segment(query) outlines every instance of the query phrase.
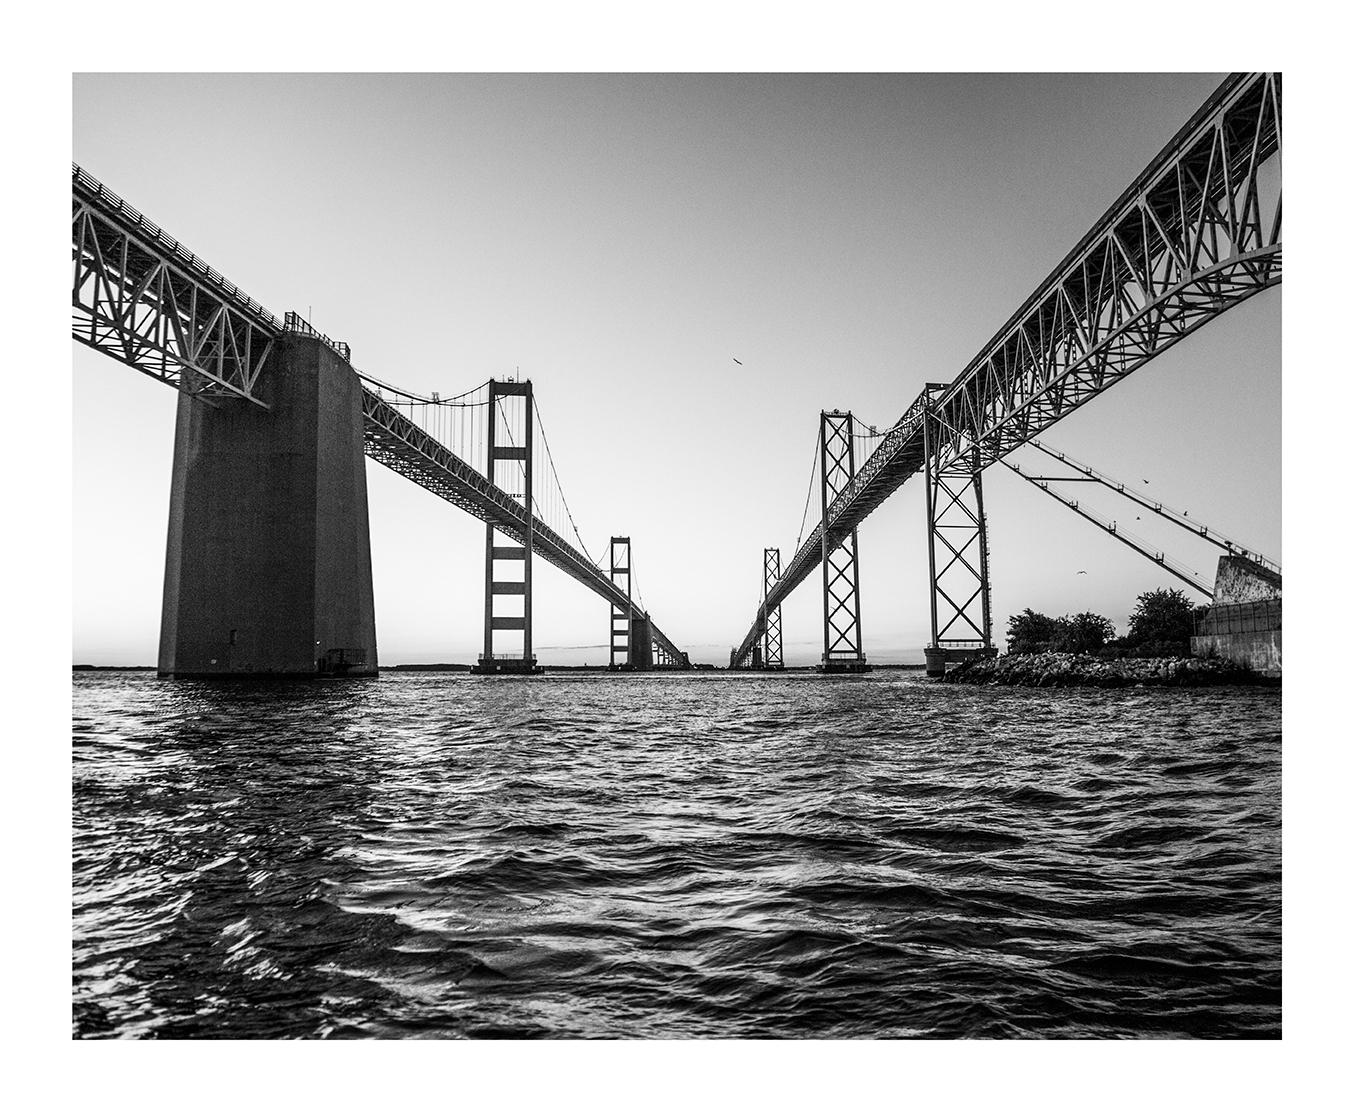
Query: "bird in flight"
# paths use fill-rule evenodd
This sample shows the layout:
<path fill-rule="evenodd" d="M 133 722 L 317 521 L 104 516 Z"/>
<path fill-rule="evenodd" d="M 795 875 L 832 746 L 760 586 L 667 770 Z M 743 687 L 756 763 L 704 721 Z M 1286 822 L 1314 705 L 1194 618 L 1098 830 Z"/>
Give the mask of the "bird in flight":
<path fill-rule="evenodd" d="M 735 363 L 741 366 L 743 365 L 741 361 L 734 357 L 733 360 Z"/>
<path fill-rule="evenodd" d="M 1147 485 L 1150 485 L 1150 481 L 1143 477 L 1142 482 Z"/>
<path fill-rule="evenodd" d="M 1075 574 L 1080 575 L 1084 575 L 1088 573 L 1084 570 L 1080 570 Z"/>

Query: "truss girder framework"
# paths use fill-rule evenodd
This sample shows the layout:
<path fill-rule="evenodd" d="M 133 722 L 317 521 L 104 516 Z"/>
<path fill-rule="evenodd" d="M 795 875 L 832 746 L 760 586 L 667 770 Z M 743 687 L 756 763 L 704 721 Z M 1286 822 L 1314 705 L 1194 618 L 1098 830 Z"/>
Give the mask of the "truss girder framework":
<path fill-rule="evenodd" d="M 1280 75 L 1257 74 L 1230 78 L 954 382 L 939 402 L 943 436 L 935 446 L 942 467 L 978 451 L 983 466 L 990 464 L 1240 301 L 1281 281 Z"/>
<path fill-rule="evenodd" d="M 784 666 L 782 640 L 782 617 L 781 608 L 777 607 L 766 612 L 766 624 L 763 642 L 762 667 L 771 670 L 781 670 Z M 780 577 L 780 548 L 765 548 L 763 563 L 763 598 L 767 597 Z"/>
<path fill-rule="evenodd" d="M 977 456 L 981 468 L 990 465 L 1233 306 L 1282 281 L 1281 160 L 1281 75 L 1255 73 L 1230 75 L 971 362 L 937 397 L 936 451 L 942 468 Z M 921 394 L 835 499 L 825 518 L 831 536 L 843 537 L 925 465 L 925 416 L 934 394 Z M 780 605 L 822 560 L 825 549 L 820 525 L 794 555 L 733 658 L 741 664 L 757 641 L 767 608 Z"/>
<path fill-rule="evenodd" d="M 851 412 L 832 411 L 820 414 L 820 483 L 823 523 L 820 532 L 822 552 L 824 607 L 824 636 L 822 662 L 824 666 L 847 663 L 856 664 L 864 662 L 860 630 L 860 604 L 856 533 L 854 529 L 835 537 L 828 523 L 828 510 L 841 490 L 848 485 L 855 473 L 854 422 Z"/>
<path fill-rule="evenodd" d="M 276 338 L 283 332 L 283 323 L 78 167 L 72 169 L 72 337 L 148 375 L 212 401 L 236 396 L 261 405 L 255 389 Z"/>

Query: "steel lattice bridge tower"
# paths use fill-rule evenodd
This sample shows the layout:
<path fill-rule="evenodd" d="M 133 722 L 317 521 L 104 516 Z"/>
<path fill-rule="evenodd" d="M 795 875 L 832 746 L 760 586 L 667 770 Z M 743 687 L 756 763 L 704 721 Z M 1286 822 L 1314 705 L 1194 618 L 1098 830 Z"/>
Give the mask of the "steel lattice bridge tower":
<path fill-rule="evenodd" d="M 993 651 L 988 541 L 982 494 L 983 471 L 1232 307 L 1280 283 L 1282 275 L 1281 162 L 1281 77 L 1275 72 L 1230 75 L 956 377 L 926 387 L 858 469 L 849 460 L 847 481 L 827 483 L 829 465 L 838 478 L 845 468 L 828 449 L 835 431 L 821 418 L 822 518 L 762 600 L 747 636 L 731 653 L 731 667 L 747 666 L 764 635 L 769 615 L 822 563 L 824 570 L 824 668 L 836 659 L 865 661 L 859 638 L 856 527 L 909 478 L 921 472 L 926 486 L 931 640 L 926 651 L 929 673 L 942 672 L 947 661 Z"/>
<path fill-rule="evenodd" d="M 489 437 L 483 472 L 448 447 L 427 416 L 446 413 L 443 402 L 391 386 L 353 369 L 349 347 L 320 334 L 294 312 L 278 318 L 76 165 L 72 177 L 72 338 L 180 391 L 158 671 L 172 676 L 374 674 L 377 665 L 364 454 L 486 523 L 485 645 L 476 670 L 487 673 L 538 671 L 532 648 L 532 561 L 540 555 L 629 617 L 633 667 L 689 667 L 689 661 L 613 578 L 541 516 L 531 382 L 487 382 Z M 517 435 L 496 423 L 503 404 L 518 403 Z M 521 643 L 503 649 L 495 637 L 515 632 Z"/>

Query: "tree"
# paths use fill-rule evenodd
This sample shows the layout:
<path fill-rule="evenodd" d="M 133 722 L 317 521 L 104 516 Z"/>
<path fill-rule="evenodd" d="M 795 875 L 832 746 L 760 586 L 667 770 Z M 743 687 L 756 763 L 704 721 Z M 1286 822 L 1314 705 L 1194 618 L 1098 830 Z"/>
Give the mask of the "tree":
<path fill-rule="evenodd" d="M 1163 588 L 1141 594 L 1129 619 L 1128 642 L 1133 645 L 1159 644 L 1188 645 L 1193 629 L 1194 607 L 1184 592 L 1177 589 Z"/>
<path fill-rule="evenodd" d="M 1013 615 L 1008 619 L 1007 642 L 1007 650 L 1009 654 L 1025 654 L 1046 651 L 1058 633 L 1058 623 L 1055 619 L 1027 608 L 1022 613 Z"/>
<path fill-rule="evenodd" d="M 1077 653 L 1089 653 L 1099 651 L 1115 634 L 1115 625 L 1107 617 L 1091 612 L 1084 612 L 1058 619 L 1058 632 L 1053 644 L 1058 651 Z"/>

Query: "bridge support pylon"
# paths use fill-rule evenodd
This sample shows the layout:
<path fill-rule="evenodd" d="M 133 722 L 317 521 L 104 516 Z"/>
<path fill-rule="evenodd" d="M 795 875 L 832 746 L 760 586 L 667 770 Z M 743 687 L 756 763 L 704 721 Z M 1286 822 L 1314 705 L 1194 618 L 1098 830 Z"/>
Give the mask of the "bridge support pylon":
<path fill-rule="evenodd" d="M 781 608 L 777 606 L 772 610 L 767 610 L 762 640 L 763 649 L 761 663 L 763 670 L 775 671 L 784 670 L 782 642 Z M 765 548 L 763 566 L 763 604 L 780 576 L 781 572 L 779 548 Z"/>
<path fill-rule="evenodd" d="M 630 537 L 614 536 L 610 538 L 610 580 L 625 592 L 627 605 L 623 608 L 613 603 L 610 610 L 609 668 L 613 671 L 632 670 L 631 641 L 633 618 L 633 604 L 631 594 L 630 563 Z"/>
<path fill-rule="evenodd" d="M 263 406 L 221 398 L 215 405 L 194 394 L 201 384 L 193 371 L 184 371 L 177 413 L 158 670 L 165 677 L 375 675 L 377 662 L 363 432 L 362 387 L 347 360 L 323 340 L 289 332 L 274 340 L 267 373 L 256 384 Z"/>
<path fill-rule="evenodd" d="M 504 533 L 486 522 L 484 650 L 471 672 L 482 675 L 542 673 L 532 649 L 532 565 L 534 512 L 532 498 L 534 412 L 531 381 L 517 382 L 490 380 L 487 426 L 487 478 L 502 490 L 521 499 L 526 511 L 526 525 L 521 535 Z M 497 651 L 495 643 L 496 632 L 521 632 L 521 652 Z M 520 567 L 520 579 L 512 574 L 513 567 Z M 511 599 L 521 599 L 520 607 L 511 605 Z"/>
<path fill-rule="evenodd" d="M 983 502 L 982 475 L 977 448 L 954 459 L 937 460 L 934 409 L 929 409 L 924 422 L 924 441 L 931 640 L 925 651 L 927 676 L 944 676 L 946 664 L 992 653 L 988 534 Z"/>
<path fill-rule="evenodd" d="M 651 623 L 647 617 L 634 616 L 630 624 L 629 655 L 632 671 L 653 671 L 655 654 Z"/>
<path fill-rule="evenodd" d="M 861 644 L 859 576 L 856 529 L 834 537 L 828 528 L 828 510 L 836 496 L 848 485 L 855 473 L 854 420 L 852 412 L 820 412 L 820 484 L 822 511 L 822 554 L 824 609 L 824 631 L 823 654 L 818 670 L 830 673 L 871 671 Z"/>

